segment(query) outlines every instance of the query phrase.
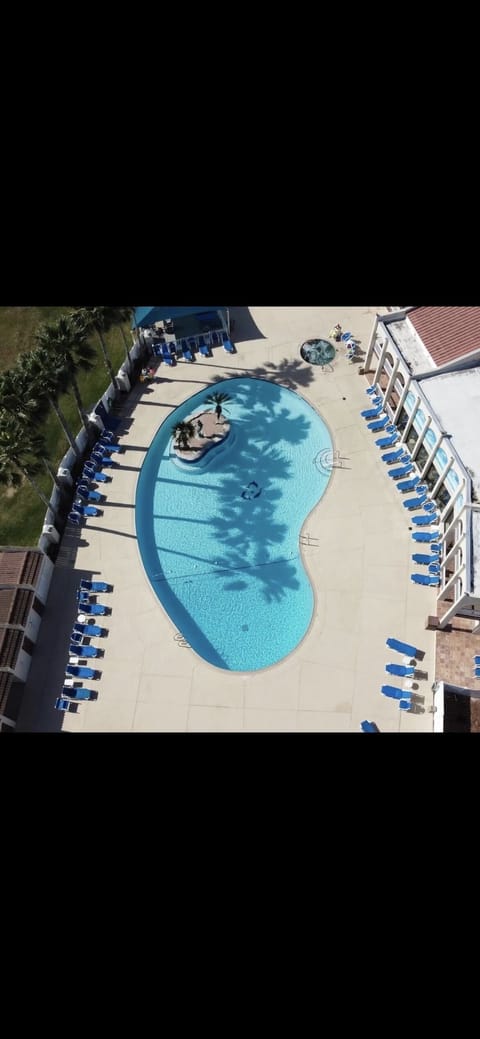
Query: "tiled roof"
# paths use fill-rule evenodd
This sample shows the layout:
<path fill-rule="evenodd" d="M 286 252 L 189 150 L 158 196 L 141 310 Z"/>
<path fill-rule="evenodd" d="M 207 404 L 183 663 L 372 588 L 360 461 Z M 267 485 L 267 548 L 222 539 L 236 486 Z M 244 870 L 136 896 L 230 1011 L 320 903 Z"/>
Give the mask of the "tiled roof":
<path fill-rule="evenodd" d="M 417 332 L 436 365 L 440 366 L 453 361 L 470 353 L 475 350 L 480 350 L 480 307 L 417 307 L 409 311 L 407 317 Z"/>
<path fill-rule="evenodd" d="M 7 702 L 10 689 L 13 679 L 13 675 L 7 672 L 0 672 L 0 713 L 3 713 Z"/>
<path fill-rule="evenodd" d="M 35 585 L 39 573 L 42 565 L 43 555 L 42 551 L 30 550 L 0 550 L 0 584 L 26 584 Z"/>
<path fill-rule="evenodd" d="M 15 669 L 19 653 L 22 646 L 24 636 L 24 632 L 16 629 L 8 629 L 4 628 L 0 630 L 0 659 L 2 668 L 8 668 Z"/>
<path fill-rule="evenodd" d="M 0 625 L 11 624 L 26 626 L 30 609 L 32 605 L 34 593 L 25 589 L 20 589 L 13 588 L 9 589 L 0 589 Z M 1 655 L 0 657 L 0 666 L 1 664 Z"/>

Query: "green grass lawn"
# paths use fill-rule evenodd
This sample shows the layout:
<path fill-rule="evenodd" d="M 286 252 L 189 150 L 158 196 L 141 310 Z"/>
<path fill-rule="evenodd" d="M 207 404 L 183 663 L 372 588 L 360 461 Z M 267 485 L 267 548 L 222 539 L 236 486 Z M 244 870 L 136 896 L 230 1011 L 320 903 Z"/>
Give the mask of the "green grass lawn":
<path fill-rule="evenodd" d="M 0 545 L 21 546 L 35 546 L 41 533 L 45 515 L 45 506 L 27 481 L 16 492 L 0 487 Z M 70 307 L 0 307 L 0 371 L 12 367 L 20 353 L 34 349 L 34 333 L 41 322 L 56 320 L 61 314 L 70 312 Z M 94 368 L 88 373 L 78 372 L 78 381 L 85 410 L 89 412 L 104 393 L 110 381 L 97 337 L 94 333 L 89 339 L 98 357 Z M 49 457 L 55 472 L 69 445 L 56 417 L 52 411 L 45 424 L 44 429 Z M 125 350 L 120 328 L 114 328 L 104 337 L 115 374 L 125 358 Z M 73 395 L 69 393 L 60 398 L 60 406 L 75 437 L 81 426 Z M 52 489 L 52 481 L 46 473 L 35 480 L 49 499 Z M 132 342 L 128 322 L 124 327 L 128 344 Z"/>

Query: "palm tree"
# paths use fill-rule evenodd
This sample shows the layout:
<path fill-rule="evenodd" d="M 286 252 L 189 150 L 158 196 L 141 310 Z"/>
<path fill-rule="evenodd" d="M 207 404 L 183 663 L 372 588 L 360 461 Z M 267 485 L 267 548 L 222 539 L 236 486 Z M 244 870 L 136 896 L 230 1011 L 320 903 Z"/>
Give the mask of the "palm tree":
<path fill-rule="evenodd" d="M 215 410 L 218 425 L 222 412 L 222 406 L 226 403 L 232 400 L 231 396 L 227 393 L 215 391 L 205 398 L 205 403 L 216 405 Z"/>
<path fill-rule="evenodd" d="M 177 423 L 172 429 L 172 435 L 178 439 L 175 446 L 182 450 L 189 450 L 189 439 L 194 437 L 195 433 L 195 428 L 191 421 Z"/>
<path fill-rule="evenodd" d="M 28 480 L 47 508 L 52 510 L 56 520 L 56 513 L 51 503 L 36 482 L 34 477 L 41 471 L 42 462 L 39 456 L 43 454 L 45 446 L 43 436 L 32 429 L 28 430 L 15 420 L 14 416 L 4 413 L 0 417 L 0 482 L 10 487 L 17 487 L 21 485 L 23 476 Z"/>
<path fill-rule="evenodd" d="M 130 373 L 132 367 L 132 363 L 130 355 L 130 350 L 123 326 L 124 323 L 131 318 L 135 310 L 135 307 L 117 307 L 113 308 L 109 308 L 114 312 L 114 324 L 119 326 L 124 344 L 128 366 L 128 370 Z"/>
<path fill-rule="evenodd" d="M 90 425 L 82 401 L 76 376 L 76 370 L 90 371 L 94 366 L 95 352 L 87 341 L 87 333 L 84 329 L 75 326 L 71 319 L 64 317 L 60 317 L 57 322 L 41 325 L 36 333 L 35 338 L 38 345 L 62 360 L 71 383 L 75 400 L 80 417 L 86 432 L 90 436 Z"/>
<path fill-rule="evenodd" d="M 66 437 L 78 460 L 81 458 L 81 454 L 59 404 L 58 399 L 59 395 L 67 390 L 69 381 L 69 374 L 64 362 L 58 355 L 50 353 L 41 346 L 29 354 L 22 355 L 22 360 L 28 374 L 31 379 L 32 389 L 36 396 L 47 400 L 61 425 Z"/>
<path fill-rule="evenodd" d="M 30 380 L 26 374 L 23 362 L 23 356 L 17 359 L 16 367 L 0 374 L 0 408 L 15 416 L 24 424 L 28 426 L 42 420 L 48 405 L 34 394 Z"/>
<path fill-rule="evenodd" d="M 117 393 L 120 391 L 120 386 L 114 372 L 107 350 L 103 334 L 115 323 L 115 318 L 114 313 L 116 308 L 108 307 L 77 307 L 75 312 L 72 315 L 72 320 L 77 327 L 84 329 L 87 333 L 91 328 L 96 331 L 100 344 L 106 367 L 110 375 L 111 381 Z"/>
<path fill-rule="evenodd" d="M 48 402 L 44 399 L 34 397 L 28 374 L 24 371 L 19 358 L 18 367 L 0 374 L 0 420 L 5 413 L 14 418 L 22 432 L 23 442 L 27 442 L 33 433 L 38 435 L 38 423 L 42 421 L 48 408 Z M 66 489 L 59 481 L 47 457 L 43 453 L 41 461 L 62 495 L 66 493 Z"/>

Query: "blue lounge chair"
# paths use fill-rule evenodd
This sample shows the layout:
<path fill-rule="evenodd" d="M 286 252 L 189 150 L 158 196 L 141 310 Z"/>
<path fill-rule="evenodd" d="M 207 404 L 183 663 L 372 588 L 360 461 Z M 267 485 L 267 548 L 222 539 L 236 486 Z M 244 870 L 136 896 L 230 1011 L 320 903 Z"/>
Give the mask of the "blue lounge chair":
<path fill-rule="evenodd" d="M 395 450 L 381 455 L 381 460 L 388 464 L 396 462 L 408 460 L 408 454 L 403 447 L 401 447 Z"/>
<path fill-rule="evenodd" d="M 411 522 L 416 525 L 421 526 L 432 525 L 430 524 L 438 523 L 440 518 L 438 514 L 425 513 L 412 517 Z"/>
<path fill-rule="evenodd" d="M 81 602 L 81 612 L 87 615 L 105 615 L 111 612 L 111 608 L 107 607 L 102 604 L 96 604 Z"/>
<path fill-rule="evenodd" d="M 62 696 L 70 699 L 79 701 L 84 700 L 89 700 L 93 698 L 97 699 L 98 693 L 84 687 L 73 688 L 67 687 L 63 687 Z"/>
<path fill-rule="evenodd" d="M 112 443 L 115 439 L 115 434 L 111 431 L 104 429 L 101 435 L 100 439 L 103 440 L 107 441 L 108 443 Z"/>
<path fill-rule="evenodd" d="M 118 444 L 114 444 L 109 441 L 105 440 L 103 436 L 98 440 L 97 445 L 104 453 L 107 451 L 111 453 L 119 453 L 124 450 L 123 446 Z"/>
<path fill-rule="evenodd" d="M 209 357 L 210 355 L 210 348 L 206 343 L 203 335 L 199 335 L 199 350 L 202 356 Z"/>
<path fill-rule="evenodd" d="M 412 491 L 416 489 L 419 483 L 420 478 L 417 476 L 397 483 L 396 486 L 402 493 Z"/>
<path fill-rule="evenodd" d="M 430 574 L 435 574 L 439 575 L 441 572 L 441 568 L 438 562 L 430 562 L 428 569 Z"/>
<path fill-rule="evenodd" d="M 103 515 L 103 510 L 99 509 L 95 506 L 84 506 L 75 502 L 72 506 L 72 511 L 77 513 L 82 516 L 99 516 Z"/>
<path fill-rule="evenodd" d="M 399 652 L 411 659 L 417 657 L 419 651 L 413 646 L 395 638 L 387 638 L 386 644 L 389 648 Z"/>
<path fill-rule="evenodd" d="M 102 592 L 109 592 L 112 590 L 112 586 L 107 583 L 103 581 L 92 581 L 85 579 L 80 579 L 80 590 L 89 592 L 93 593 Z"/>
<path fill-rule="evenodd" d="M 398 664 L 387 664 L 385 667 L 386 672 L 394 675 L 400 677 L 413 677 L 415 672 L 415 668 L 411 666 L 402 665 Z"/>
<path fill-rule="evenodd" d="M 67 675 L 79 678 L 96 679 L 100 678 L 101 672 L 89 667 L 68 664 L 65 670 Z"/>
<path fill-rule="evenodd" d="M 102 637 L 107 635 L 108 629 L 99 626 L 94 624 L 83 624 L 79 622 L 75 622 L 73 628 L 74 633 L 78 634 L 82 637 Z"/>
<path fill-rule="evenodd" d="M 404 697 L 406 698 L 402 698 L 399 702 L 399 709 L 401 710 L 405 710 L 407 711 L 411 709 L 411 697 Z"/>
<path fill-rule="evenodd" d="M 104 468 L 117 468 L 119 463 L 112 459 L 107 455 L 100 452 L 93 451 L 91 454 L 90 459 L 94 464 L 96 466 Z"/>
<path fill-rule="evenodd" d="M 427 565 L 431 564 L 433 559 L 432 555 L 425 554 L 419 553 L 414 553 L 412 556 L 412 560 L 416 563 L 422 565 Z"/>
<path fill-rule="evenodd" d="M 404 695 L 404 690 L 388 685 L 384 685 L 381 687 L 381 691 L 384 696 L 398 700 L 402 699 Z"/>
<path fill-rule="evenodd" d="M 372 397 L 379 394 L 379 390 L 376 384 L 372 384 L 372 386 L 368 387 L 365 392 Z"/>
<path fill-rule="evenodd" d="M 411 579 L 414 583 L 423 585 L 434 586 L 438 586 L 439 582 L 438 576 L 427 574 L 429 575 L 421 574 L 411 574 Z"/>
<path fill-rule="evenodd" d="M 96 471 L 95 467 L 89 463 L 85 463 L 83 470 L 83 475 L 93 482 L 98 482 L 105 483 L 111 481 L 111 477 L 101 472 Z"/>
<path fill-rule="evenodd" d="M 372 422 L 367 423 L 368 428 L 373 431 L 379 431 L 385 429 L 388 424 L 389 424 L 390 420 L 387 415 L 382 419 L 376 420 Z"/>
<path fill-rule="evenodd" d="M 226 332 L 224 332 L 223 335 L 223 347 L 225 351 L 231 354 L 235 353 L 234 352 L 234 348 Z"/>
<path fill-rule="evenodd" d="M 431 550 L 432 554 L 434 554 L 438 557 L 440 557 L 441 553 L 441 545 L 437 544 L 432 544 L 431 546 Z"/>
<path fill-rule="evenodd" d="M 346 343 L 350 340 L 352 336 L 352 332 L 348 331 L 347 331 L 341 334 L 341 341 L 345 343 Z"/>
<path fill-rule="evenodd" d="M 93 658 L 99 656 L 103 651 L 98 650 L 95 646 L 89 645 L 80 645 L 77 643 L 70 643 L 69 650 L 70 655 L 86 658 Z"/>
<path fill-rule="evenodd" d="M 173 366 L 175 357 L 175 352 L 170 349 L 170 344 L 164 343 L 161 346 L 161 355 L 163 359 L 169 366 Z"/>
<path fill-rule="evenodd" d="M 380 448 L 390 447 L 396 444 L 400 438 L 400 434 L 398 432 L 395 427 L 387 427 L 386 430 L 387 435 L 375 440 L 375 444 Z"/>
<path fill-rule="evenodd" d="M 480 655 L 475 655 L 474 658 L 474 665 L 476 666 L 480 666 Z"/>
<path fill-rule="evenodd" d="M 403 507 L 409 510 L 417 509 L 424 505 L 426 498 L 426 494 L 423 494 L 414 498 L 407 499 L 402 502 Z"/>
<path fill-rule="evenodd" d="M 361 412 L 360 415 L 366 419 L 371 419 L 375 418 L 383 412 L 383 405 L 382 403 L 375 407 L 371 408 Z"/>
<path fill-rule="evenodd" d="M 474 676 L 475 678 L 480 679 L 480 668 L 475 668 L 474 671 Z"/>
<path fill-rule="evenodd" d="M 365 720 L 360 723 L 363 732 L 372 733 L 379 733 L 380 731 L 377 725 L 373 721 Z"/>
<path fill-rule="evenodd" d="M 68 521 L 76 526 L 80 526 L 83 520 L 83 518 L 76 512 L 70 512 L 68 515 Z"/>
<path fill-rule="evenodd" d="M 440 535 L 438 531 L 426 532 L 421 531 L 412 533 L 412 539 L 417 542 L 433 542 L 438 541 Z"/>
<path fill-rule="evenodd" d="M 194 355 L 187 341 L 182 341 L 182 350 L 183 356 L 188 362 L 193 362 L 194 358 Z"/>
<path fill-rule="evenodd" d="M 431 501 L 430 501 L 425 504 L 424 509 L 426 512 L 430 512 L 432 513 L 436 510 L 436 506 L 435 502 Z"/>
<path fill-rule="evenodd" d="M 388 475 L 390 478 L 397 479 L 407 475 L 413 470 L 413 463 L 408 463 L 400 467 L 388 471 Z"/>
<path fill-rule="evenodd" d="M 55 709 L 65 712 L 76 712 L 78 704 L 71 702 L 71 701 L 61 697 L 56 699 L 56 700 L 54 705 Z"/>
<path fill-rule="evenodd" d="M 84 604 L 90 602 L 90 593 L 86 590 L 77 589 L 76 593 L 76 597 L 77 603 Z"/>
<path fill-rule="evenodd" d="M 78 502 L 81 504 L 85 501 L 89 501 L 100 502 L 103 496 L 99 491 L 89 490 L 85 484 L 79 484 L 77 487 L 77 493 L 82 501 Z"/>

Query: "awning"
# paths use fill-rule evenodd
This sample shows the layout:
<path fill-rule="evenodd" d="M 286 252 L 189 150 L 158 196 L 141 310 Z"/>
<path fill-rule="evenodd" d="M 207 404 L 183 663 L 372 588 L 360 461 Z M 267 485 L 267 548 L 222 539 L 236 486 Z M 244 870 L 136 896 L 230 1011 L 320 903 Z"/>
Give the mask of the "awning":
<path fill-rule="evenodd" d="M 132 328 L 139 327 L 148 327 L 158 322 L 165 320 L 184 317 L 196 314 L 202 314 L 219 310 L 227 311 L 227 307 L 216 307 L 199 306 L 195 307 L 135 307 L 135 315 L 132 324 Z"/>

